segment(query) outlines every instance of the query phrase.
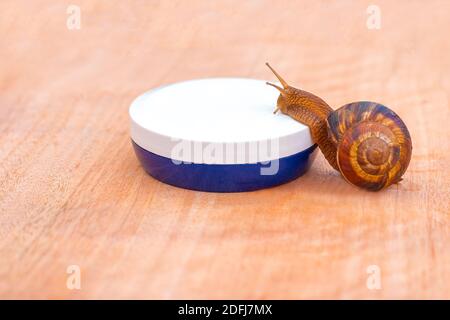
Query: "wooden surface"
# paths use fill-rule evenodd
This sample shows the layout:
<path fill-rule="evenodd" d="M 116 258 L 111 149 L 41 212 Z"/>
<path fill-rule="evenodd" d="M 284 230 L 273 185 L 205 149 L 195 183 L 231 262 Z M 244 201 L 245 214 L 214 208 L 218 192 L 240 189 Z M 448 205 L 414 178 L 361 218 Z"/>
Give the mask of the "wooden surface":
<path fill-rule="evenodd" d="M 66 25 L 68 1 L 0 1 L 0 298 L 450 298 L 450 184 L 449 103 L 450 81 L 450 1 L 375 1 L 381 10 L 381 30 L 369 30 L 366 25 L 368 1 L 80 1 L 75 1 L 81 8 L 81 30 L 69 30 Z M 270 61 L 289 82 L 317 94 L 335 107 L 357 100 L 377 100 L 391 107 L 404 119 L 411 132 L 414 150 L 411 164 L 401 184 L 376 194 L 352 188 L 319 155 L 306 176 L 288 184 L 268 190 L 238 194 L 213 194 L 188 191 L 165 185 L 144 174 L 130 145 L 127 110 L 134 97 L 152 87 L 190 78 L 225 76 L 251 77 L 274 80 L 263 62 Z M 68 265 L 81 267 L 81 290 L 69 290 L 66 285 Z M 370 290 L 366 284 L 369 265 L 380 266 L 381 290 Z"/>

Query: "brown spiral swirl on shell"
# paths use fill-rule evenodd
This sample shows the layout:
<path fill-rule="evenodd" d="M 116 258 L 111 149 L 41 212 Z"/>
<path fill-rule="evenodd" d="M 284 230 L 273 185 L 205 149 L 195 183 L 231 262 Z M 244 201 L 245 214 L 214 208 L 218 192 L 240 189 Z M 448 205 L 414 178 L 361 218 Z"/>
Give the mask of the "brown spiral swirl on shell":
<path fill-rule="evenodd" d="M 409 165 L 412 149 L 411 137 L 406 126 L 397 114 L 383 105 L 374 102 L 362 101 L 345 105 L 331 113 L 326 120 L 330 137 L 337 147 L 337 162 L 341 173 L 348 182 L 357 186 L 375 191 L 379 190 L 399 181 Z"/>

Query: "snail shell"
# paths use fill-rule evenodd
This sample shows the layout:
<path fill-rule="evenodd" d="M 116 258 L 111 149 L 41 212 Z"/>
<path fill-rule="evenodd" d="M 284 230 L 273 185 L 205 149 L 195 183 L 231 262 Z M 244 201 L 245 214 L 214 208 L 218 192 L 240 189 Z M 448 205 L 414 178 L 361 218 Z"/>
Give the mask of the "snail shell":
<path fill-rule="evenodd" d="M 357 186 L 375 191 L 382 189 L 392 184 L 400 181 L 410 162 L 412 150 L 411 138 L 407 127 L 396 113 L 383 105 L 374 102 L 362 101 L 348 104 L 330 113 L 327 119 L 327 125 L 330 138 L 337 147 L 337 162 L 341 173 L 348 182 Z"/>

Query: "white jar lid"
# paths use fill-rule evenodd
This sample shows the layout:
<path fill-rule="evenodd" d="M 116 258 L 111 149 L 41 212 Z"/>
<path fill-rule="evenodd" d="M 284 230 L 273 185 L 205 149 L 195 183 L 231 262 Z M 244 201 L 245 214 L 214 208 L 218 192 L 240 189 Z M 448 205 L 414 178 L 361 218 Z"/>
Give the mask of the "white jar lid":
<path fill-rule="evenodd" d="M 129 110 L 131 121 L 131 138 L 139 146 L 155 154 L 178 161 L 198 163 L 234 164 L 262 162 L 278 159 L 298 153 L 312 146 L 313 142 L 311 138 L 309 128 L 283 114 L 273 114 L 279 93 L 266 85 L 265 81 L 241 78 L 211 78 L 181 82 L 151 90 L 135 99 Z"/>

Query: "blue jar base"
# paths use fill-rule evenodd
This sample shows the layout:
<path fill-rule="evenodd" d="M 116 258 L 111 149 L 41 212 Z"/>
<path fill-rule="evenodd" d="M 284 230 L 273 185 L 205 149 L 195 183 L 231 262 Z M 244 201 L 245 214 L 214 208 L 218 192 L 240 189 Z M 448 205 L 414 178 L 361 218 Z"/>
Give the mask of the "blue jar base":
<path fill-rule="evenodd" d="M 206 164 L 184 163 L 176 164 L 171 159 L 157 155 L 139 146 L 132 140 L 133 147 L 137 157 L 147 173 L 156 179 L 160 181 L 177 187 L 199 191 L 224 193 L 229 192 L 244 192 L 257 190 L 276 186 L 289 182 L 303 175 L 309 168 L 316 154 L 316 145 L 298 153 L 290 156 L 279 159 L 277 164 L 273 162 L 265 164 L 261 163 L 241 164 Z"/>

